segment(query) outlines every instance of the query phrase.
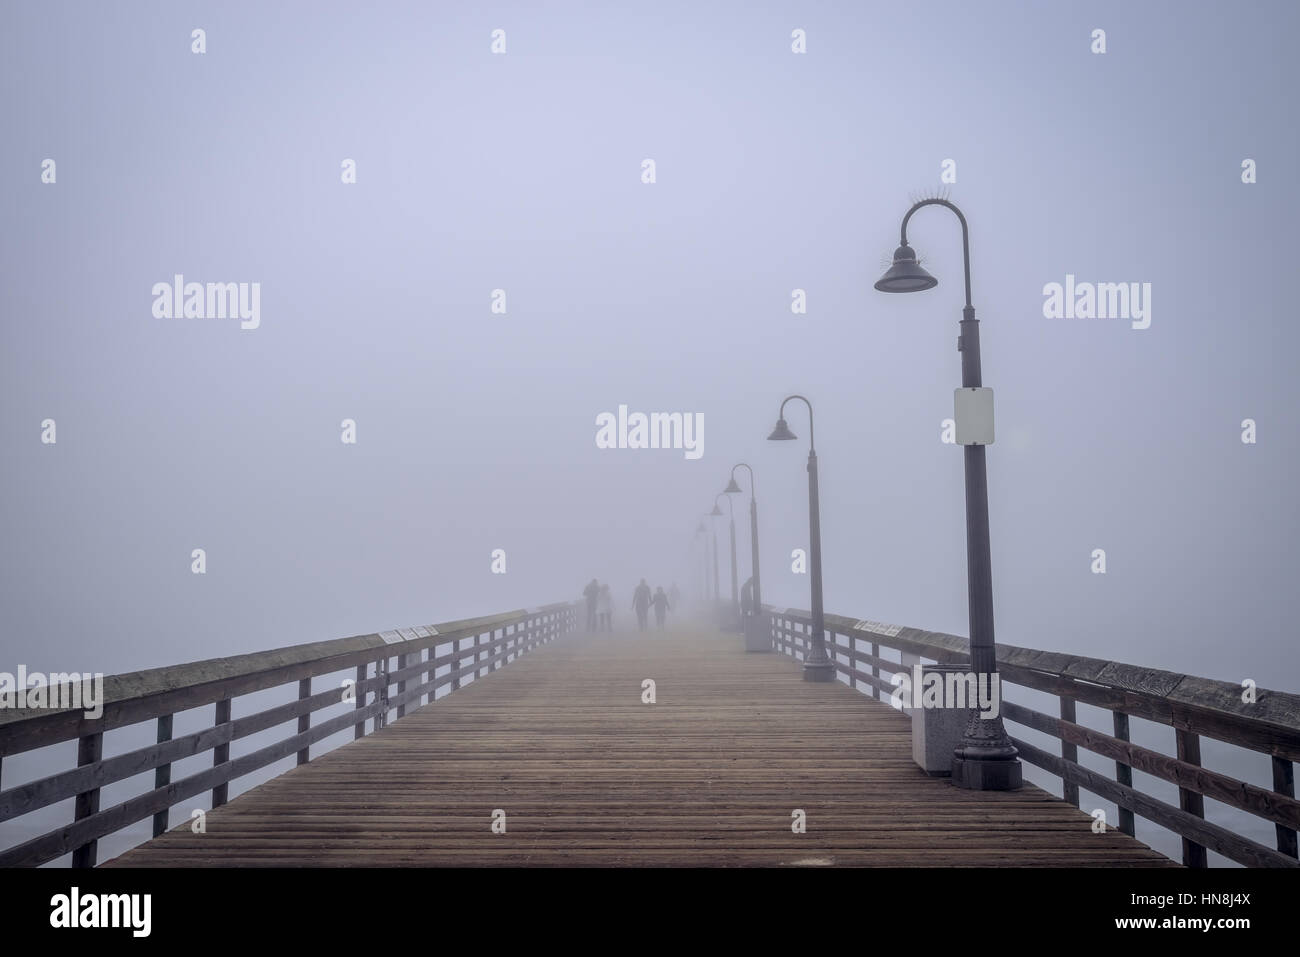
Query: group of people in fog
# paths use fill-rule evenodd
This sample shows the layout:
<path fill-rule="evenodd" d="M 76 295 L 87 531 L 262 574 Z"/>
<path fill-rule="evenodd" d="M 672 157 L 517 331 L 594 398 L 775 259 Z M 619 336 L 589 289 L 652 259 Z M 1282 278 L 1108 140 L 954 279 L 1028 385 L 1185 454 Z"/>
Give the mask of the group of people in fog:
<path fill-rule="evenodd" d="M 653 593 L 643 577 L 633 592 L 632 609 L 636 612 L 639 631 L 647 631 L 649 612 L 653 609 L 658 629 L 664 630 L 667 612 L 676 610 L 680 600 L 680 591 L 674 582 L 667 593 L 661 585 Z M 586 602 L 588 632 L 612 631 L 613 599 L 608 583 L 600 583 L 594 577 L 582 592 Z"/>

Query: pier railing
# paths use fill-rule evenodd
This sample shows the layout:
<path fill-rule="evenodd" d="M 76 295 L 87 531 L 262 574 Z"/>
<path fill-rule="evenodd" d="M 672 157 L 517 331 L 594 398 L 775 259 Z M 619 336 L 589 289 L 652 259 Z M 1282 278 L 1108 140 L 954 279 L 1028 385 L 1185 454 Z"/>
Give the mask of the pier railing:
<path fill-rule="evenodd" d="M 0 758 L 63 742 L 77 741 L 76 766 L 48 777 L 0 790 L 0 824 L 69 798 L 75 798 L 73 822 L 0 851 L 0 866 L 36 866 L 72 852 L 73 866 L 95 866 L 99 839 L 152 816 L 154 837 L 169 829 L 169 808 L 209 790 L 213 809 L 227 803 L 229 782 L 296 753 L 297 765 L 309 762 L 311 744 L 353 726 L 355 739 L 385 726 L 391 714 L 400 719 L 407 711 L 435 698 L 439 688 L 459 689 L 463 678 L 483 676 L 574 629 L 577 611 L 574 603 L 560 603 L 540 608 L 314 643 L 105 677 L 103 715 L 90 720 L 82 710 L 0 709 Z M 103 758 L 104 733 L 150 721 L 156 724 L 156 744 Z M 100 808 L 101 788 L 150 770 L 155 773 L 153 789 L 110 807 Z M 236 717 L 235 701 L 241 696 L 296 683 L 297 696 L 285 704 Z M 231 760 L 230 742 L 292 722 L 295 730 L 278 741 Z M 214 709 L 211 728 L 173 738 L 173 715 L 210 704 Z M 172 782 L 172 763 L 207 752 L 213 755 L 211 768 Z M 312 678 L 355 668 L 355 680 L 338 687 L 312 689 Z M 313 713 L 351 701 L 354 707 L 312 724 Z"/>
<path fill-rule="evenodd" d="M 1164 827 L 1181 836 L 1184 865 L 1207 867 L 1207 849 L 1246 866 L 1296 867 L 1300 804 L 1295 798 L 1294 762 L 1300 761 L 1300 696 L 1117 662 L 997 644 L 1000 684 L 1020 686 L 1057 696 L 1058 714 L 1049 714 L 1001 699 L 1003 721 L 1039 731 L 1061 742 L 1057 755 L 1011 735 L 1022 760 L 1061 778 L 1063 797 L 1078 806 L 1080 787 L 1118 805 L 1120 830 L 1133 837 L 1135 815 Z M 854 687 L 887 700 L 896 689 L 889 677 L 922 662 L 969 663 L 968 638 L 834 615 L 824 615 L 827 649 L 841 674 Z M 1207 737 L 1269 756 L 1272 766 L 1272 789 L 1260 787 L 1201 766 L 1201 737 Z M 1207 797 L 1275 824 L 1276 847 L 1264 845 L 1204 819 L 1204 801 Z M 811 613 L 792 609 L 766 609 L 771 612 L 774 645 L 778 650 L 802 659 L 811 639 Z M 1131 743 L 1129 717 L 1138 717 L 1173 728 L 1176 754 L 1170 755 Z M 1133 784 L 1133 769 L 1178 786 L 1178 807 L 1142 792 Z M 1079 724 L 1075 712 L 1079 701 L 1112 712 L 1112 734 Z M 1115 762 L 1113 779 L 1078 763 L 1079 747 Z M 879 655 L 882 648 L 898 651 L 902 662 L 889 661 Z"/>

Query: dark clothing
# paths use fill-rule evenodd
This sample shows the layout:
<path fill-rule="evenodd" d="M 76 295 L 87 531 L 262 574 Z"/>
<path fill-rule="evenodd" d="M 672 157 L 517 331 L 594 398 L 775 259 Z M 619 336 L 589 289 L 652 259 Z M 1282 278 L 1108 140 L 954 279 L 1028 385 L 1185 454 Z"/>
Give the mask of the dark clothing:
<path fill-rule="evenodd" d="M 753 580 L 752 577 L 746 581 L 742 587 L 740 595 L 740 601 L 743 615 L 749 615 L 755 612 L 753 596 Z"/>
<path fill-rule="evenodd" d="M 639 630 L 645 631 L 647 622 L 648 609 L 652 599 L 649 586 L 643 583 L 637 586 L 633 598 L 633 607 L 637 614 Z"/>
<path fill-rule="evenodd" d="M 654 595 L 652 600 L 654 609 L 657 626 L 661 631 L 664 627 L 665 615 L 670 608 L 668 596 L 661 590 Z"/>
<path fill-rule="evenodd" d="M 651 604 L 652 598 L 649 586 L 642 584 L 637 586 L 634 592 L 633 603 L 634 608 L 646 609 Z"/>

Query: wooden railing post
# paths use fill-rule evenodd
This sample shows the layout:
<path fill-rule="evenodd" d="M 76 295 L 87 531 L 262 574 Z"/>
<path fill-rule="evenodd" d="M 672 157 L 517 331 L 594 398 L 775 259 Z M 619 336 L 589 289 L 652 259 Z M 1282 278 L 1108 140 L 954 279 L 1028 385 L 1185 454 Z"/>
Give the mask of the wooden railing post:
<path fill-rule="evenodd" d="M 404 654 L 398 656 L 397 663 L 397 667 L 399 671 L 405 669 L 408 663 L 408 656 Z M 404 702 L 397 706 L 396 717 L 398 719 L 403 718 L 407 710 Z M 406 691 L 407 681 L 404 679 L 398 682 L 398 692 L 399 696 Z"/>
<path fill-rule="evenodd" d="M 298 699 L 302 701 L 310 697 L 312 681 L 311 677 L 300 679 Z M 299 734 L 307 732 L 310 728 L 310 711 L 298 716 L 297 730 Z M 310 746 L 306 746 L 297 752 L 297 765 L 302 765 L 308 763 Z"/>
<path fill-rule="evenodd" d="M 389 660 L 386 654 L 375 662 L 376 676 L 380 681 L 376 699 L 380 702 L 379 710 L 372 723 L 372 733 L 387 726 L 389 691 L 387 677 L 389 673 Z"/>
<path fill-rule="evenodd" d="M 1287 798 L 1295 798 L 1294 773 L 1293 761 L 1275 755 L 1272 756 L 1273 790 Z M 1297 858 L 1297 830 L 1275 823 L 1278 851 L 1293 858 Z"/>
<path fill-rule="evenodd" d="M 1076 714 L 1076 703 L 1074 699 L 1062 694 L 1059 698 L 1059 716 L 1062 721 L 1077 723 Z M 1062 779 L 1062 799 L 1076 807 L 1080 807 L 1080 796 L 1078 784 Z M 1078 746 L 1061 739 L 1061 756 L 1064 761 L 1078 763 Z"/>
<path fill-rule="evenodd" d="M 853 672 L 856 670 L 857 658 L 856 639 L 852 633 L 848 632 L 845 636 L 847 640 L 847 653 L 849 673 L 848 679 L 849 688 L 858 689 L 858 680 L 856 676 Z M 838 641 L 836 636 L 836 641 L 838 646 Z"/>
<path fill-rule="evenodd" d="M 1113 725 L 1114 737 L 1126 742 L 1130 742 L 1129 715 L 1116 711 L 1113 715 Z M 1118 806 L 1119 828 L 1121 832 L 1131 837 L 1135 835 L 1135 821 L 1134 814 L 1131 809 Z M 1132 788 L 1132 767 L 1116 760 L 1116 782 L 1124 786 Z"/>
<path fill-rule="evenodd" d="M 82 736 L 78 740 L 78 767 L 98 763 L 102 758 L 102 731 Z M 95 787 L 76 796 L 74 806 L 74 821 L 83 819 L 99 812 L 100 794 L 99 788 Z M 72 856 L 72 866 L 78 868 L 95 867 L 97 854 L 97 841 L 91 841 L 74 849 Z"/>
<path fill-rule="evenodd" d="M 215 725 L 219 726 L 231 722 L 232 701 L 229 697 L 216 702 L 215 711 Z M 212 808 L 215 809 L 227 803 L 228 795 L 228 781 L 215 786 L 212 791 Z M 228 741 L 213 748 L 213 767 L 229 762 L 230 745 Z"/>
<path fill-rule="evenodd" d="M 364 663 L 357 666 L 354 691 L 354 697 L 355 701 L 354 710 L 360 711 L 364 709 L 366 695 L 363 689 L 363 684 L 367 679 L 368 664 Z M 365 734 L 365 723 L 364 719 L 354 725 L 354 740 L 362 738 Z"/>
<path fill-rule="evenodd" d="M 168 714 L 157 717 L 156 742 L 160 744 L 171 740 L 173 733 L 173 715 Z M 169 830 L 169 808 L 165 808 L 153 814 L 152 837 L 157 837 Z M 170 784 L 171 774 L 171 763 L 161 764 L 155 769 L 154 784 L 155 791 Z"/>
<path fill-rule="evenodd" d="M 1181 728 L 1176 730 L 1177 756 L 1179 760 L 1198 766 L 1201 762 L 1199 735 Z M 1207 852 L 1204 846 L 1182 837 L 1183 864 L 1188 867 L 1203 868 L 1208 867 Z M 1181 809 L 1200 818 L 1204 818 L 1204 800 L 1202 795 L 1194 791 L 1179 787 L 1179 801 Z"/>
<path fill-rule="evenodd" d="M 458 670 L 460 661 L 458 654 L 460 649 L 460 639 L 458 638 L 453 640 L 452 645 L 452 650 L 453 656 L 451 664 L 451 670 L 453 674 Z M 458 674 L 451 680 L 451 690 L 458 690 L 461 686 Z"/>
<path fill-rule="evenodd" d="M 875 658 L 879 658 L 879 645 L 875 642 L 870 642 L 870 654 Z M 875 678 L 879 679 L 881 675 L 877 667 L 874 663 L 869 666 L 869 673 Z M 879 690 L 873 685 L 870 690 L 870 694 L 874 699 L 879 700 Z"/>
<path fill-rule="evenodd" d="M 900 670 L 906 673 L 909 683 L 912 679 L 914 666 L 920 664 L 920 656 L 916 654 L 904 651 L 900 651 Z M 918 689 L 914 688 L 912 692 L 914 706 L 919 700 Z"/>

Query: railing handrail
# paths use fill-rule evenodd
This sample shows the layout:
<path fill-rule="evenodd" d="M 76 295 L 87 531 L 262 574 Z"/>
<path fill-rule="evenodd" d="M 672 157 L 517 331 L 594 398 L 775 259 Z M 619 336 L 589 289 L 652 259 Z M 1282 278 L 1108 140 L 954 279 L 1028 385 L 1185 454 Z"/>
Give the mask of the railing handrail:
<path fill-rule="evenodd" d="M 1185 865 L 1207 867 L 1207 849 L 1249 866 L 1300 867 L 1300 804 L 1295 795 L 1293 762 L 1300 757 L 1300 695 L 1255 688 L 1251 704 L 1242 700 L 1242 687 L 1227 682 L 1062 653 L 997 645 L 997 666 L 1002 682 L 1058 696 L 1059 713 L 1055 716 L 1003 699 L 1003 718 L 1059 740 L 1060 756 L 1012 736 L 1023 760 L 1061 779 L 1063 799 L 1080 808 L 1080 787 L 1117 804 L 1120 831 L 1134 837 L 1134 816 L 1141 816 L 1181 836 Z M 892 677 L 927 658 L 943 663 L 968 664 L 967 640 L 958 636 L 828 614 L 822 620 L 831 637 L 831 659 L 853 688 L 867 688 L 873 697 L 897 690 Z M 1201 766 L 1201 735 L 1271 756 L 1274 785 L 1272 791 Z M 810 611 L 766 606 L 777 650 L 808 655 L 812 640 Z M 1204 801 L 1207 797 L 1275 824 L 1276 850 L 1205 818 Z M 1176 757 L 1136 745 L 1130 740 L 1129 715 L 1168 725 L 1175 731 Z M 1178 807 L 1160 800 L 1134 787 L 1134 768 L 1178 787 Z M 1075 703 L 1080 701 L 1113 712 L 1113 735 L 1078 723 Z M 1078 762 L 1078 748 L 1115 762 L 1114 780 Z M 882 647 L 901 653 L 897 663 L 879 656 Z"/>
<path fill-rule="evenodd" d="M 100 717 L 87 718 L 84 709 L 30 710 L 6 715 L 0 730 L 0 757 L 70 739 L 78 739 L 77 765 L 0 791 L 0 823 L 75 797 L 73 822 L 0 850 L 0 866 L 37 866 L 71 852 L 74 867 L 95 866 L 99 839 L 152 816 L 154 837 L 169 829 L 171 807 L 210 790 L 214 809 L 227 803 L 230 782 L 290 756 L 308 764 L 313 744 L 351 727 L 354 739 L 387 726 L 390 711 L 400 720 L 411 707 L 436 700 L 439 689 L 453 691 L 538 647 L 574 630 L 577 603 L 562 602 L 530 609 L 178 665 L 115 676 Z M 105 758 L 104 732 L 155 720 L 157 742 Z M 236 717 L 232 703 L 246 694 L 297 684 L 297 698 Z M 99 806 L 102 788 L 154 770 L 154 787 L 105 809 Z M 232 760 L 230 743 L 296 720 L 296 732 Z M 215 706 L 212 725 L 174 737 L 174 714 L 206 704 Z M 212 766 L 172 781 L 172 764 L 211 751 Z M 337 687 L 313 692 L 312 678 L 354 668 L 356 676 Z M 313 722 L 319 712 L 352 701 L 353 707 Z M 438 645 L 451 645 L 450 651 L 438 655 Z"/>
<path fill-rule="evenodd" d="M 249 653 L 182 663 L 103 677 L 103 715 L 97 719 L 86 719 L 84 709 L 0 708 L 0 757 L 80 737 L 91 731 L 106 731 L 182 710 L 257 690 L 257 679 L 268 678 L 268 687 L 299 678 L 341 671 L 363 658 L 372 659 L 367 653 L 391 644 L 383 635 L 424 629 L 431 634 L 402 640 L 393 654 L 415 652 L 531 616 L 564 609 L 571 603 L 563 602 L 528 609 L 323 641 L 304 643 Z"/>
<path fill-rule="evenodd" d="M 1300 762 L 1300 694 L 1254 688 L 1255 702 L 1248 704 L 1242 700 L 1243 685 L 1109 660 L 997 643 L 996 647 L 998 671 L 1013 684 L 1017 673 L 1032 672 L 1074 682 L 1081 682 L 1141 701 L 1166 704 L 1170 713 L 1162 718 L 1158 712 L 1124 711 L 1133 715 L 1168 724 L 1178 709 L 1193 711 L 1222 723 L 1221 731 L 1235 728 L 1256 739 L 1274 731 L 1280 739 L 1264 746 L 1243 745 Z M 905 626 L 888 625 L 899 630 L 893 633 L 857 627 L 863 620 L 825 613 L 826 630 L 870 641 L 944 663 L 969 662 L 968 638 Z M 811 625 L 811 611 L 765 606 L 763 610 Z M 1202 730 L 1204 734 L 1234 744 L 1243 744 L 1239 736 L 1221 737 L 1212 730 Z"/>

